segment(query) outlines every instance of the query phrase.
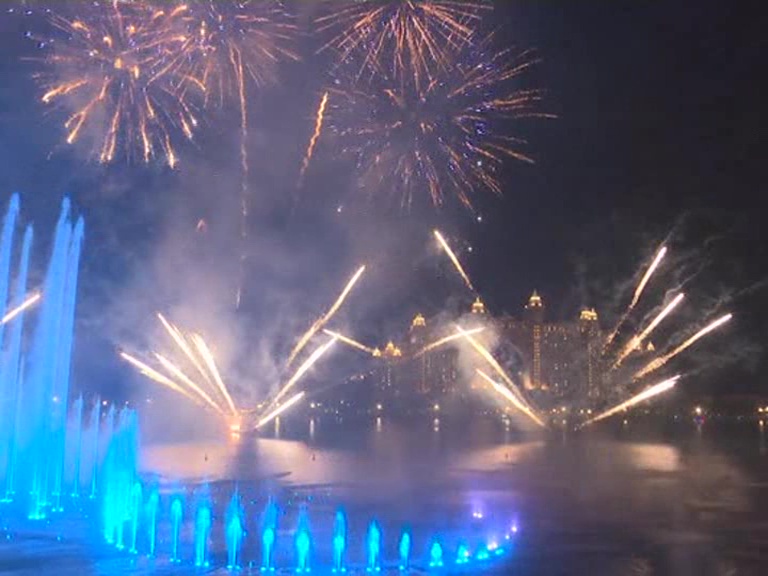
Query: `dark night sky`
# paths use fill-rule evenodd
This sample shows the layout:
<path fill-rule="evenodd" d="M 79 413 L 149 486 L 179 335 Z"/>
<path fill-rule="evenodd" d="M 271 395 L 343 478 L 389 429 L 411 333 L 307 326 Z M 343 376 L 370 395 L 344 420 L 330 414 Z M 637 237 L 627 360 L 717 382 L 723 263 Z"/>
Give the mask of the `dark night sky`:
<path fill-rule="evenodd" d="M 251 223 L 259 239 L 267 238 L 297 262 L 313 262 L 304 275 L 275 269 L 278 280 L 256 271 L 249 281 L 277 286 L 284 280 L 318 287 L 305 297 L 306 313 L 320 309 L 338 287 L 339 281 L 362 258 L 374 261 L 381 289 L 366 292 L 375 302 L 359 307 L 350 319 L 371 327 L 359 331 L 373 338 L 408 319 L 417 306 L 438 310 L 460 290 L 448 268 L 424 258 L 431 228 L 437 225 L 474 248 L 462 257 L 491 309 L 517 313 L 533 287 L 542 292 L 555 316 L 570 317 L 583 304 L 605 308 L 605 289 L 626 279 L 670 232 L 670 248 L 707 264 L 691 291 L 702 290 L 702 302 L 746 289 L 766 278 L 766 233 L 763 225 L 766 152 L 765 19 L 745 3 L 609 1 L 497 2 L 498 42 L 536 47 L 544 59 L 536 80 L 548 89 L 548 106 L 560 118 L 531 126 L 529 136 L 537 165 L 507 165 L 504 198 L 483 197 L 478 205 L 482 223 L 452 206 L 437 212 L 420 208 L 404 213 L 361 201 L 337 215 L 336 206 L 348 202 L 348 186 L 328 145 L 319 148 L 311 187 L 295 191 L 295 172 L 326 71 L 322 59 L 310 56 L 305 63 L 285 69 L 283 84 L 253 103 L 257 127 L 251 141 L 258 207 Z M 30 78 L 36 49 L 22 34 L 36 18 L 0 13 L 0 199 L 4 205 L 10 191 L 22 191 L 25 217 L 52 226 L 61 194 L 70 193 L 87 220 L 89 231 L 82 280 L 85 317 L 107 304 L 114 290 L 131 282 L 173 221 L 192 228 L 199 217 L 226 223 L 217 204 L 230 209 L 236 190 L 233 130 L 238 119 L 226 117 L 206 131 L 196 150 L 189 150 L 178 173 L 143 167 L 97 167 L 60 145 L 59 122 L 34 101 L 38 91 Z M 768 329 L 767 292 L 757 289 L 731 302 L 740 322 L 729 334 L 733 342 L 758 344 Z M 735 371 L 745 389 L 764 389 L 765 360 L 760 368 Z M 87 334 L 79 350 L 92 345 L 109 357 L 109 340 Z M 106 360 L 84 371 L 103 379 L 114 373 L 115 363 Z M 257 320 L 262 317 L 255 288 L 248 313 Z M 314 284 L 322 267 L 328 266 L 327 277 Z"/>

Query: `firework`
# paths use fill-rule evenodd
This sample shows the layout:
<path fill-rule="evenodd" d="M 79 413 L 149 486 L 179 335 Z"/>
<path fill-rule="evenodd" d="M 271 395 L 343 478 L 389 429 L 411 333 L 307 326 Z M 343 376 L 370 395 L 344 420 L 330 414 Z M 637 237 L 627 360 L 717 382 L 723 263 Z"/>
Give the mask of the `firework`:
<path fill-rule="evenodd" d="M 488 49 L 465 49 L 455 56 L 456 66 L 439 77 L 423 85 L 413 82 L 404 82 L 382 72 L 366 83 L 340 78 L 332 91 L 333 101 L 329 115 L 344 154 L 355 159 L 361 188 L 371 191 L 388 190 L 399 196 L 403 206 L 411 206 L 415 191 L 426 190 L 433 204 L 441 205 L 447 195 L 454 195 L 465 206 L 471 209 L 473 195 L 480 190 L 489 190 L 501 196 L 502 188 L 499 172 L 504 161 L 511 158 L 532 164 L 533 158 L 524 151 L 526 140 L 510 135 L 518 121 L 531 118 L 554 117 L 539 110 L 544 94 L 541 90 L 520 87 L 523 77 L 538 61 L 530 50 L 517 54 L 509 50 L 493 54 Z"/>
<path fill-rule="evenodd" d="M 491 385 L 493 390 L 502 396 L 512 404 L 516 408 L 527 416 L 539 426 L 544 427 L 544 423 L 529 407 L 524 405 L 509 389 L 496 382 L 482 370 L 477 369 L 477 373 L 487 382 Z"/>
<path fill-rule="evenodd" d="M 517 397 L 521 404 L 528 406 L 529 405 L 519 388 L 504 370 L 488 349 L 479 342 L 467 331 L 458 326 L 456 326 L 457 334 L 467 340 L 473 348 L 496 372 L 504 381 L 508 387 Z"/>
<path fill-rule="evenodd" d="M 639 348 L 641 344 L 662 321 L 681 303 L 685 295 L 681 293 L 673 299 L 673 301 L 664 308 L 641 333 L 633 336 L 616 359 L 613 365 L 614 369 L 618 367 L 625 358 L 633 351 Z"/>
<path fill-rule="evenodd" d="M 305 392 L 299 392 L 288 400 L 288 401 L 278 407 L 259 420 L 256 426 L 257 429 L 262 427 L 270 422 L 279 416 L 301 400 L 305 396 Z"/>
<path fill-rule="evenodd" d="M 315 128 L 309 143 L 308 148 L 302 163 L 299 180 L 299 187 L 303 182 L 304 177 L 309 166 L 322 130 L 325 112 L 330 94 L 326 91 L 323 95 L 316 115 Z"/>
<path fill-rule="evenodd" d="M 297 28 L 278 0 L 228 1 L 198 0 L 189 3 L 189 35 L 191 40 L 185 47 L 185 64 L 182 69 L 187 86 L 201 88 L 204 92 L 206 105 L 220 108 L 232 100 L 237 103 L 240 115 L 240 158 L 241 164 L 240 233 L 241 239 L 240 266 L 235 306 L 240 307 L 246 262 L 247 224 L 250 208 L 250 192 L 248 184 L 250 169 L 247 144 L 249 121 L 247 85 L 250 79 L 258 88 L 276 82 L 279 63 L 285 59 L 298 60 L 297 54 L 290 48 Z"/>
<path fill-rule="evenodd" d="M 330 340 L 316 349 L 310 356 L 296 371 L 286 384 L 282 387 L 274 398 L 270 403 L 267 409 L 270 409 L 277 404 L 282 397 L 295 385 L 316 362 L 334 345 L 337 340 L 335 337 Z"/>
<path fill-rule="evenodd" d="M 165 369 L 168 372 L 184 384 L 201 398 L 212 408 L 218 413 L 224 416 L 226 411 L 216 402 L 209 395 L 204 389 L 194 382 L 176 365 L 159 353 L 154 353 L 155 357 Z"/>
<path fill-rule="evenodd" d="M 120 356 L 126 361 L 135 367 L 143 374 L 155 382 L 160 384 L 182 395 L 193 402 L 201 406 L 205 407 L 204 401 L 192 394 L 185 388 L 133 356 L 125 352 L 121 351 Z"/>
<path fill-rule="evenodd" d="M 614 407 L 609 409 L 586 421 L 583 426 L 591 424 L 609 417 L 621 411 L 626 410 L 645 400 L 668 391 L 675 386 L 680 377 L 679 375 L 653 386 Z"/>
<path fill-rule="evenodd" d="M 344 303 L 350 293 L 365 271 L 366 267 L 361 266 L 347 284 L 337 299 L 328 311 L 314 322 L 307 332 L 303 334 L 294 347 L 289 356 L 287 364 L 289 367 L 301 351 L 315 334 L 327 324 Z"/>
<path fill-rule="evenodd" d="M 36 305 L 41 300 L 42 296 L 41 292 L 36 292 L 29 296 L 19 305 L 7 311 L 0 321 L 0 326 L 4 325 L 11 321 L 28 309 Z"/>
<path fill-rule="evenodd" d="M 439 243 L 448 256 L 451 261 L 469 289 L 473 292 L 476 292 L 467 274 L 461 264 L 458 258 L 449 245 L 443 236 L 438 230 L 434 230 L 434 234 Z"/>
<path fill-rule="evenodd" d="M 113 162 L 121 150 L 128 158 L 149 162 L 161 156 L 171 168 L 177 165 L 176 138 L 191 139 L 198 122 L 194 100 L 201 91 L 188 88 L 178 70 L 189 41 L 183 29 L 186 6 L 164 9 L 142 1 L 122 2 L 90 3 L 77 18 L 66 18 L 55 13 L 50 20 L 58 35 L 40 44 L 51 48 L 46 58 L 47 70 L 37 76 L 44 89 L 42 103 L 59 106 L 67 111 L 68 117 L 64 123 L 67 145 L 85 139 L 93 140 L 97 159 L 103 163 Z"/>
<path fill-rule="evenodd" d="M 198 334 L 192 334 L 192 340 L 209 371 L 221 394 L 225 399 L 232 413 L 236 415 L 237 409 L 233 399 L 222 379 L 213 356 L 204 339 Z"/>
<path fill-rule="evenodd" d="M 667 251 L 666 247 L 662 246 L 657 253 L 653 261 L 641 279 L 635 290 L 633 297 L 629 305 L 617 324 L 606 339 L 604 347 L 609 346 L 615 338 L 620 328 L 639 301 L 642 294 L 651 277 L 659 266 Z"/>
<path fill-rule="evenodd" d="M 637 380 L 664 366 L 668 362 L 694 344 L 709 333 L 728 322 L 733 318 L 732 314 L 728 314 L 716 320 L 690 337 L 681 344 L 668 353 L 652 361 L 646 366 L 634 375 L 633 380 Z"/>
<path fill-rule="evenodd" d="M 412 77 L 419 83 L 432 80 L 435 76 L 452 68 L 454 53 L 473 40 L 483 12 L 493 8 L 489 2 L 471 0 L 463 2 L 452 0 L 388 0 L 342 0 L 328 3 L 330 13 L 321 15 L 316 21 L 320 33 L 329 35 L 330 39 L 320 50 L 334 49 L 337 53 L 341 62 L 361 62 L 357 75 L 367 72 L 372 75 L 383 70 L 391 71 L 397 78 Z"/>
<path fill-rule="evenodd" d="M 474 328 L 461 333 L 454 334 L 444 337 L 429 344 L 414 354 L 414 358 L 418 358 L 431 351 L 454 341 L 483 332 L 485 328 Z"/>
<path fill-rule="evenodd" d="M 374 354 L 374 349 L 363 344 L 353 339 L 336 332 L 330 330 L 324 329 L 323 332 L 328 335 L 354 348 L 372 355 Z"/>

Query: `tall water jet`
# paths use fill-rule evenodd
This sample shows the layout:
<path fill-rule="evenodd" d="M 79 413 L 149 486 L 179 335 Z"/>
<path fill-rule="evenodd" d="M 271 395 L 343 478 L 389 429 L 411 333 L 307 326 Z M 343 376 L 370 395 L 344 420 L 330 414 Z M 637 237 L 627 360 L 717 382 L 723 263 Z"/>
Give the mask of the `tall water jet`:
<path fill-rule="evenodd" d="M 398 549 L 399 553 L 399 569 L 402 571 L 408 570 L 410 563 L 411 537 L 409 532 L 405 531 L 401 536 Z"/>
<path fill-rule="evenodd" d="M 136 506 L 137 493 L 136 484 L 138 479 L 137 468 L 138 430 L 136 413 L 126 408 L 120 411 L 114 430 L 110 437 L 101 475 L 102 511 L 104 535 L 107 542 L 112 543 L 119 549 L 124 548 L 126 524 L 130 522 L 133 529 L 134 519 L 140 514 L 141 508 Z M 114 407 L 110 407 L 108 418 L 111 426 L 115 414 Z"/>
<path fill-rule="evenodd" d="M 195 523 L 195 567 L 209 567 L 209 561 L 207 556 L 208 550 L 208 543 L 212 521 L 211 511 L 210 507 L 207 503 L 203 503 L 198 508 Z"/>
<path fill-rule="evenodd" d="M 0 456 L 0 474 L 4 474 L 5 479 L 4 496 L 3 500 L 11 502 L 15 493 L 16 466 L 18 450 L 17 429 L 20 416 L 20 404 L 22 397 L 20 393 L 24 367 L 24 363 L 21 354 L 22 334 L 24 322 L 23 312 L 12 321 L 7 337 L 7 347 L 3 348 L 2 331 L 0 335 L 0 348 L 3 352 L 0 367 Z M 16 305 L 23 300 L 27 292 L 27 280 L 33 233 L 32 226 L 28 226 L 25 231 L 20 258 L 20 262 L 11 305 Z M 0 273 L 0 282 L 4 282 L 4 276 Z M 0 331 L 5 327 L 0 326 Z"/>
<path fill-rule="evenodd" d="M 277 507 L 271 500 L 267 505 L 263 516 L 262 525 L 262 556 L 261 571 L 274 571 L 274 547 L 276 542 L 277 530 Z"/>
<path fill-rule="evenodd" d="M 3 223 L 2 234 L 0 237 L 0 310 L 5 311 L 8 298 L 9 276 L 13 243 L 13 239 L 20 207 L 18 194 L 13 194 L 10 199 L 7 212 Z M 3 326 L 0 324 L 0 343 L 3 339 Z"/>
<path fill-rule="evenodd" d="M 381 571 L 381 531 L 378 525 L 375 521 L 372 521 L 368 530 L 366 543 L 367 551 L 367 572 L 377 572 Z"/>
<path fill-rule="evenodd" d="M 309 556 L 311 545 L 311 540 L 309 532 L 306 527 L 300 527 L 297 533 L 296 538 L 297 566 L 297 572 L 310 572 L 309 560 Z"/>
<path fill-rule="evenodd" d="M 73 432 L 73 439 L 70 453 L 73 460 L 73 468 L 71 484 L 71 494 L 74 498 L 79 497 L 82 450 L 83 422 L 83 405 L 84 401 L 81 393 L 73 405 L 71 420 Z"/>
<path fill-rule="evenodd" d="M 335 518 L 333 536 L 333 563 L 332 570 L 334 573 L 339 572 L 346 572 L 346 568 L 344 564 L 344 556 L 346 545 L 347 530 L 346 523 L 346 516 L 342 510 L 337 510 Z"/>
<path fill-rule="evenodd" d="M 181 499 L 177 497 L 173 499 L 171 506 L 172 538 L 171 563 L 176 563 L 180 562 L 179 550 L 180 540 L 180 533 L 183 517 L 183 507 Z"/>
<path fill-rule="evenodd" d="M 150 492 L 147 503 L 147 535 L 149 550 L 149 556 L 154 557 L 156 552 L 157 530 L 157 526 L 159 502 L 159 493 L 157 485 L 154 485 Z"/>
<path fill-rule="evenodd" d="M 226 541 L 228 557 L 227 570 L 235 570 L 241 568 L 238 564 L 238 555 L 241 548 L 244 533 L 243 522 L 243 511 L 240 504 L 238 491 L 236 490 L 233 495 L 227 511 L 226 526 Z"/>
<path fill-rule="evenodd" d="M 131 545 L 129 551 L 134 554 L 138 553 L 137 545 L 140 519 L 143 501 L 143 490 L 141 482 L 137 481 L 132 485 L 129 514 L 131 525 Z"/>
<path fill-rule="evenodd" d="M 458 546 L 456 556 L 456 564 L 462 565 L 468 563 L 471 556 L 467 545 L 462 543 Z"/>
<path fill-rule="evenodd" d="M 99 461 L 99 447 L 101 420 L 101 402 L 99 397 L 97 396 L 93 407 L 91 413 L 89 424 L 89 431 L 91 435 L 91 477 L 90 481 L 91 485 L 90 494 L 90 499 L 95 499 L 97 494 L 97 484 Z"/>

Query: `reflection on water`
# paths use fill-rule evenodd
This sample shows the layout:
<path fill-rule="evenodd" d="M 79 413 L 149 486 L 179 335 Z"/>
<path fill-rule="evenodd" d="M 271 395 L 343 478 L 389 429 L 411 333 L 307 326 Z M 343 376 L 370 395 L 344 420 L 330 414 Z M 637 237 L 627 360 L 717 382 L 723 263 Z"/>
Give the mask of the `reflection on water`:
<path fill-rule="evenodd" d="M 768 471 L 763 430 L 718 431 L 706 425 L 698 433 L 693 426 L 667 435 L 640 432 L 618 422 L 615 430 L 576 435 L 558 433 L 540 437 L 523 437 L 497 421 L 486 419 L 457 423 L 444 419 L 405 424 L 378 417 L 364 425 L 348 426 L 320 419 L 302 423 L 284 422 L 270 438 L 244 438 L 237 442 L 203 442 L 150 445 L 144 452 L 143 469 L 174 479 L 259 481 L 264 480 L 307 490 L 318 486 L 338 502 L 351 502 L 375 515 L 384 509 L 400 521 L 417 516 L 442 525 L 486 511 L 497 512 L 507 520 L 520 517 L 529 541 L 516 552 L 523 574 L 541 562 L 554 566 L 589 566 L 593 573 L 648 574 L 742 574 L 762 567 L 758 550 L 768 548 L 768 524 L 760 517 L 768 504 Z"/>

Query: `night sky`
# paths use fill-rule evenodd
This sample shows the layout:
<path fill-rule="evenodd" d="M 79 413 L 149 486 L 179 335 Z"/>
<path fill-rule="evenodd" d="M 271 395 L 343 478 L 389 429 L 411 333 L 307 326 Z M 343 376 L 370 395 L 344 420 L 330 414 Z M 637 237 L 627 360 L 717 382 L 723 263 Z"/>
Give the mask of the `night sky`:
<path fill-rule="evenodd" d="M 438 211 L 423 203 L 403 211 L 398 203 L 355 194 L 348 166 L 337 158 L 331 137 L 321 141 L 305 187 L 296 189 L 298 167 L 312 127 L 314 109 L 328 79 L 328 59 L 316 55 L 312 38 L 304 41 L 305 62 L 284 66 L 280 85 L 252 97 L 251 168 L 255 207 L 251 220 L 252 260 L 238 334 L 254 339 L 261 332 L 305 325 L 328 302 L 359 263 L 366 260 L 373 270 L 343 319 L 357 335 L 378 342 L 407 324 L 416 309 L 434 313 L 464 306 L 471 299 L 444 260 L 436 253 L 430 236 L 433 226 L 447 231 L 491 311 L 518 314 L 533 288 L 542 293 L 554 319 L 572 318 L 582 305 L 595 306 L 605 319 L 615 318 L 633 274 L 665 238 L 675 255 L 667 279 L 686 286 L 694 309 L 683 320 L 697 321 L 697 310 L 733 310 L 738 319 L 706 353 L 718 358 L 704 389 L 716 392 L 767 391 L 761 342 L 768 331 L 768 290 L 763 289 L 768 238 L 763 224 L 766 154 L 765 19 L 745 3 L 616 1 L 496 2 L 497 44 L 536 48 L 544 60 L 534 74 L 537 84 L 548 89 L 546 108 L 559 118 L 525 125 L 536 165 L 506 163 L 504 196 L 478 195 L 476 215 L 450 204 Z M 87 240 L 82 271 L 77 368 L 85 381 L 122 383 L 127 377 L 112 351 L 138 329 L 124 321 L 145 314 L 149 323 L 156 308 L 176 304 L 187 292 L 212 290 L 208 280 L 227 271 L 225 262 L 234 261 L 238 166 L 237 113 L 222 114 L 202 130 L 195 147 L 183 151 L 179 171 L 120 163 L 105 168 L 88 161 L 82 151 L 62 147 L 61 118 L 38 103 L 39 90 L 30 76 L 41 65 L 35 45 L 23 33 L 41 25 L 38 7 L 33 15 L 0 13 L 0 197 L 3 207 L 12 190 L 22 193 L 23 216 L 37 224 L 38 275 L 62 194 L 71 194 L 76 209 L 87 217 Z M 200 282 L 170 287 L 175 272 L 157 262 L 166 249 L 199 267 L 180 276 Z M 194 225 L 203 217 L 210 228 L 202 240 Z M 118 298 L 136 305 L 126 309 Z"/>

